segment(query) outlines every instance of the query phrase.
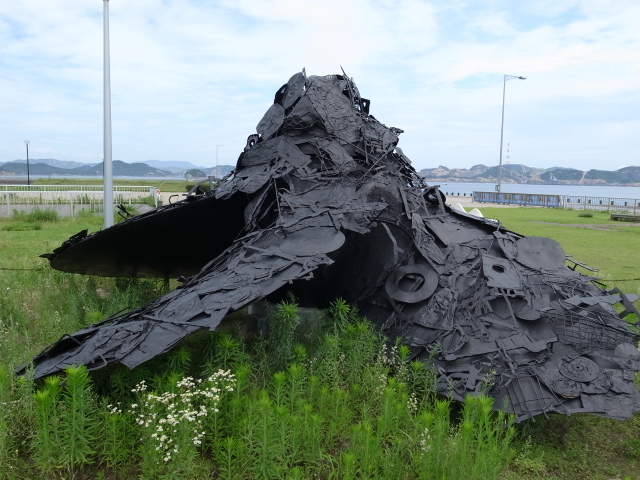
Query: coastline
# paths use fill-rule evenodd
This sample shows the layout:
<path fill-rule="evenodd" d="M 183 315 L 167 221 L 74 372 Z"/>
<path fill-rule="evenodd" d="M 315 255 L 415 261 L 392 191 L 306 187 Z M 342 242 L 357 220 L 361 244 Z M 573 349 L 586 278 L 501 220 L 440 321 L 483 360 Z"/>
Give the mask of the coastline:
<path fill-rule="evenodd" d="M 597 181 L 590 181 L 588 180 L 580 182 L 562 181 L 549 182 L 537 181 L 517 182 L 504 179 L 500 182 L 504 185 L 533 185 L 556 186 L 561 186 L 608 187 L 640 187 L 640 182 L 620 183 L 609 183 Z M 498 183 L 498 179 L 464 179 L 452 177 L 450 178 L 432 178 L 424 177 L 425 181 L 430 184 L 436 185 L 467 183 L 494 185 Z"/>

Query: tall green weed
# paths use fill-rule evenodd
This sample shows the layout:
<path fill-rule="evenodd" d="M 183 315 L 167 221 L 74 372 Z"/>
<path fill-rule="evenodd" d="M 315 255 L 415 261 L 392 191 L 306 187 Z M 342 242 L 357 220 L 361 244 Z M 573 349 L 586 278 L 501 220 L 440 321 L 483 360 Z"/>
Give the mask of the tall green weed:
<path fill-rule="evenodd" d="M 65 369 L 64 384 L 61 376 L 50 376 L 44 380 L 44 386 L 34 393 L 36 419 L 32 445 L 34 461 L 42 471 L 50 473 L 58 468 L 65 468 L 70 471 L 87 464 L 92 463 L 99 425 L 98 410 L 86 367 L 72 367 Z"/>

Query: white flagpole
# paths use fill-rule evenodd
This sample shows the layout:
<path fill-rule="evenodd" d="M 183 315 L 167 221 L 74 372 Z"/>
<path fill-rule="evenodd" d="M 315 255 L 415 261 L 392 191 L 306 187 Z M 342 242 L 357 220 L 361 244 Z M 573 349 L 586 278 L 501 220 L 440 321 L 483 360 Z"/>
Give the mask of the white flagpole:
<path fill-rule="evenodd" d="M 110 70 L 109 35 L 109 0 L 104 0 L 104 90 L 103 96 L 104 106 L 104 134 L 103 138 L 104 146 L 103 172 L 104 186 L 104 195 L 103 199 L 104 209 L 104 229 L 114 225 L 113 190 L 112 149 L 111 120 Z"/>

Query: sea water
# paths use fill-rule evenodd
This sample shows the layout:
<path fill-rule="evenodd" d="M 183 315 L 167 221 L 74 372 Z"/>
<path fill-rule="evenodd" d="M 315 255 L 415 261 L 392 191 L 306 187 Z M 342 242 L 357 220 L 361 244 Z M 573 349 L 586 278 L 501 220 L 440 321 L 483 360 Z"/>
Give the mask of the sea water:
<path fill-rule="evenodd" d="M 502 183 L 501 188 L 503 193 L 537 194 L 546 195 L 577 196 L 611 198 L 617 198 L 640 199 L 640 187 L 604 185 L 556 185 L 534 184 L 509 184 Z M 494 192 L 497 184 L 491 183 L 448 182 L 439 184 L 440 190 L 447 195 L 470 196 L 474 191 L 483 192 Z M 429 182 L 429 185 L 439 185 L 435 182 Z"/>

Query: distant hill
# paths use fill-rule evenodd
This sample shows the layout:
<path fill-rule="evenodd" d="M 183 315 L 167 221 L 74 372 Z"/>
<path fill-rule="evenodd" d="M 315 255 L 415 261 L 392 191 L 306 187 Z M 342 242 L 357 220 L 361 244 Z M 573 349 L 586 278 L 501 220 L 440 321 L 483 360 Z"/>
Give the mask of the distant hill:
<path fill-rule="evenodd" d="M 207 175 L 200 169 L 192 168 L 194 169 L 187 170 L 184 175 L 186 179 L 190 180 L 191 179 L 199 179 L 203 178 L 206 179 Z"/>
<path fill-rule="evenodd" d="M 103 164 L 91 165 L 84 164 L 83 166 L 69 169 L 61 168 L 41 163 L 32 164 L 30 161 L 29 168 L 30 175 L 53 176 L 101 176 L 103 173 Z M 129 164 L 119 160 L 113 160 L 113 176 L 147 177 L 172 176 L 171 172 L 164 170 L 157 169 L 143 163 L 133 163 Z M 14 175 L 27 176 L 27 167 L 26 163 L 10 162 L 0 165 L 0 175 Z"/>
<path fill-rule="evenodd" d="M 594 169 L 586 171 L 570 168 L 555 167 L 547 169 L 534 168 L 516 164 L 503 164 L 502 169 L 502 182 L 507 183 L 556 184 L 614 184 L 629 185 L 640 184 L 640 167 L 635 166 L 625 167 L 615 171 L 598 170 Z M 500 174 L 498 166 L 488 167 L 484 165 L 476 165 L 468 169 L 451 169 L 441 166 L 436 168 L 419 170 L 418 174 L 433 182 L 463 182 L 496 183 Z"/>
<path fill-rule="evenodd" d="M 143 163 L 128 163 L 118 160 L 113 160 L 113 176 L 155 177 L 164 176 L 171 176 L 172 172 L 155 168 Z M 102 163 L 92 166 L 87 166 L 75 168 L 70 170 L 70 175 L 86 176 L 103 175 L 103 161 Z"/>
<path fill-rule="evenodd" d="M 629 167 L 624 167 L 616 171 L 620 175 L 621 175 L 625 178 L 629 179 L 633 182 L 640 182 L 640 166 L 627 166 Z"/>
<path fill-rule="evenodd" d="M 518 164 L 508 164 L 502 166 L 502 177 L 503 181 L 508 180 L 518 183 L 522 183 L 526 182 L 534 177 L 539 177 L 540 174 L 544 172 L 544 169 L 537 169 Z M 490 180 L 494 178 L 498 178 L 500 175 L 499 170 L 499 166 L 491 167 L 482 173 L 475 177 Z"/>
<path fill-rule="evenodd" d="M 423 176 L 431 178 L 449 177 L 468 178 L 473 178 L 487 171 L 489 167 L 482 165 L 476 165 L 468 169 L 449 168 L 443 165 L 430 169 L 424 169 L 419 172 Z"/>
<path fill-rule="evenodd" d="M 584 172 L 576 169 L 570 168 L 554 168 L 552 169 L 548 169 L 540 176 L 542 180 L 549 182 L 564 181 L 574 182 L 578 182 L 582 180 L 584 176 Z"/>
<path fill-rule="evenodd" d="M 219 175 L 216 175 L 216 167 L 202 169 L 207 175 L 212 176 L 216 176 L 223 177 L 235 169 L 235 166 L 227 165 L 219 165 L 218 169 L 219 171 Z"/>
<path fill-rule="evenodd" d="M 205 170 L 207 168 L 203 166 L 196 165 L 188 161 L 178 161 L 180 160 L 172 161 L 150 160 L 146 160 L 144 163 L 155 168 L 173 172 L 174 173 L 182 173 L 188 170 L 195 169 Z"/>
<path fill-rule="evenodd" d="M 151 160 L 152 165 L 145 162 L 128 163 L 118 160 L 113 160 L 113 176 L 148 177 L 169 177 L 173 176 L 183 178 L 188 171 L 196 170 L 200 172 L 198 175 L 206 177 L 216 175 L 216 167 L 195 167 L 191 162 L 183 161 L 163 161 Z M 35 159 L 29 161 L 29 171 L 30 175 L 45 176 L 102 176 L 103 163 L 91 164 L 63 161 L 52 159 Z M 27 176 L 27 166 L 26 161 L 16 160 L 0 165 L 0 175 Z M 231 165 L 218 165 L 219 176 L 223 177 L 232 171 L 236 167 Z M 158 165 L 169 165 L 167 169 L 158 168 Z"/>
<path fill-rule="evenodd" d="M 82 162 L 72 161 L 68 161 L 53 159 L 29 159 L 30 166 L 39 163 L 48 165 L 64 169 L 69 169 L 86 166 L 88 164 Z M 24 163 L 26 166 L 26 159 L 21 159 L 17 160 L 14 160 L 6 163 Z M 95 165 L 95 163 L 91 163 L 90 165 Z"/>
<path fill-rule="evenodd" d="M 29 174 L 34 175 L 62 175 L 70 171 L 67 169 L 56 167 L 42 163 L 31 163 L 31 160 L 29 163 Z M 0 175 L 14 175 L 27 176 L 27 165 L 25 161 L 24 163 L 18 162 L 11 162 L 0 165 Z"/>
<path fill-rule="evenodd" d="M 148 160 L 143 163 L 156 168 L 170 171 L 177 175 L 183 176 L 187 174 L 192 170 L 201 170 L 206 176 L 208 175 L 212 176 L 216 174 L 216 167 L 207 167 L 199 165 L 196 165 L 188 161 L 170 161 Z M 236 167 L 233 165 L 219 165 L 218 169 L 219 169 L 220 176 L 224 176 L 231 172 Z"/>
<path fill-rule="evenodd" d="M 624 168 L 611 172 L 612 171 L 598 170 L 590 170 L 586 173 L 585 178 L 591 180 L 602 180 L 607 183 L 616 183 L 620 184 L 625 183 L 631 183 L 640 182 L 640 167 L 624 167 Z"/>

